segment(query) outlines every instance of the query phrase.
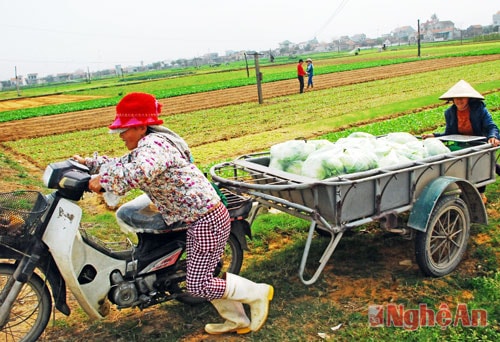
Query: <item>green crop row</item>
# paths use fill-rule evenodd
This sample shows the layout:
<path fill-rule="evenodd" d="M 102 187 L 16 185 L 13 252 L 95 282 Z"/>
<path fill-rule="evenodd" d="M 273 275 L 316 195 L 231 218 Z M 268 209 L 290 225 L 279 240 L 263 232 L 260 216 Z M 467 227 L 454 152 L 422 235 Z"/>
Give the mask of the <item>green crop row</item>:
<path fill-rule="evenodd" d="M 249 103 L 168 116 L 164 118 L 165 124 L 185 138 L 193 150 L 196 162 L 203 167 L 211 163 L 242 154 L 266 149 L 276 143 L 301 137 L 312 139 L 329 132 L 328 139 L 334 141 L 363 126 L 363 130 L 372 129 L 363 122 L 377 122 L 372 131 L 367 132 L 378 136 L 393 131 L 403 131 L 418 135 L 428 130 L 432 130 L 443 124 L 444 103 L 438 100 L 439 95 L 463 75 L 474 75 L 467 79 L 475 84 L 479 91 L 500 88 L 500 82 L 490 70 L 500 67 L 500 61 L 481 63 L 480 66 L 469 65 L 455 68 L 393 78 L 386 80 L 370 82 L 311 92 L 305 97 L 298 94 L 276 98 L 262 106 L 255 103 Z M 91 130 L 4 143 L 21 154 L 34 159 L 41 168 L 53 161 L 66 158 L 75 153 L 86 155 L 95 151 L 110 155 L 125 153 L 122 141 L 115 136 L 106 134 L 106 128 Z M 499 107 L 498 92 L 486 95 L 486 103 L 491 110 L 498 112 Z M 435 89 L 426 85 L 433 84 Z M 86 142 L 83 146 L 80 141 Z"/>
<path fill-rule="evenodd" d="M 255 76 L 248 77 L 246 71 L 241 69 L 231 69 L 224 72 L 211 73 L 201 72 L 187 76 L 162 79 L 143 82 L 124 82 L 117 77 L 114 83 L 110 80 L 93 87 L 86 86 L 79 88 L 72 84 L 65 88 L 48 88 L 52 91 L 69 94 L 100 96 L 105 98 L 77 102 L 0 112 L 0 122 L 57 114 L 68 112 L 99 108 L 116 105 L 124 94 L 135 91 L 141 91 L 153 94 L 158 98 L 164 98 L 256 84 Z M 321 65 L 316 67 L 316 74 L 323 74 L 354 70 L 414 61 L 419 59 L 419 57 L 409 57 L 409 47 L 403 49 L 382 54 L 372 51 L 363 51 L 363 55 L 369 55 L 369 59 L 358 59 L 349 56 L 341 61 L 326 54 L 320 54 L 316 57 L 321 60 Z M 493 54 L 500 54 L 500 46 L 491 43 L 437 47 L 425 49 L 425 55 L 421 58 L 432 59 L 448 57 Z M 264 77 L 263 82 L 272 82 L 296 78 L 295 65 L 286 64 L 274 66 L 262 66 Z"/>

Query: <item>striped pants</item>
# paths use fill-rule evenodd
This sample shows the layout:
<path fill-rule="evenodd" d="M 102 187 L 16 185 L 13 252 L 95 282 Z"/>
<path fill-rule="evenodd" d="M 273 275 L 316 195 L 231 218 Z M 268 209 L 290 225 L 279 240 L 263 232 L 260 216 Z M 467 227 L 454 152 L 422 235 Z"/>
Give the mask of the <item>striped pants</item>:
<path fill-rule="evenodd" d="M 198 220 L 190 225 L 187 234 L 186 248 L 187 258 L 187 287 L 188 291 L 191 295 L 205 298 L 208 300 L 222 298 L 225 290 L 225 280 L 220 278 L 214 277 L 214 271 L 223 253 L 227 241 L 229 237 L 231 227 L 229 213 L 225 206 L 221 204 L 216 208 L 203 216 Z"/>

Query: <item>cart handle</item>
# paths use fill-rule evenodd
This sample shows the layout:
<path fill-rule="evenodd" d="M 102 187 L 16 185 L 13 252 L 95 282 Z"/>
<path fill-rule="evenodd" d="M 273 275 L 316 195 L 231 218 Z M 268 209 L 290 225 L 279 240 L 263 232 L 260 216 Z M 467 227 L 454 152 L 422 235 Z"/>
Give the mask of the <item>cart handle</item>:
<path fill-rule="evenodd" d="M 316 282 L 336 248 L 343 234 L 344 230 L 342 230 L 337 227 L 332 227 L 325 218 L 320 215 L 316 210 L 299 204 L 290 202 L 284 199 L 263 193 L 251 191 L 248 194 L 255 197 L 258 202 L 264 205 L 263 200 L 276 202 L 287 208 L 292 208 L 306 214 L 299 216 L 310 221 L 311 223 L 309 228 L 308 235 L 299 267 L 299 279 L 306 285 L 310 285 Z M 330 232 L 331 236 L 330 241 L 319 260 L 319 265 L 311 278 L 307 280 L 304 277 L 304 273 L 308 259 L 314 233 L 318 222 Z M 272 207 L 278 208 L 277 205 Z"/>
<path fill-rule="evenodd" d="M 302 282 L 306 285 L 310 285 L 316 282 L 337 246 L 340 240 L 343 235 L 343 231 L 336 234 L 330 231 L 331 235 L 330 241 L 328 245 L 325 249 L 319 261 L 319 265 L 312 277 L 308 281 L 304 277 L 304 272 L 309 254 L 310 248 L 312 241 L 313 235 L 316 228 L 316 222 L 311 219 L 311 224 L 309 230 L 307 239 L 299 268 L 299 277 Z"/>

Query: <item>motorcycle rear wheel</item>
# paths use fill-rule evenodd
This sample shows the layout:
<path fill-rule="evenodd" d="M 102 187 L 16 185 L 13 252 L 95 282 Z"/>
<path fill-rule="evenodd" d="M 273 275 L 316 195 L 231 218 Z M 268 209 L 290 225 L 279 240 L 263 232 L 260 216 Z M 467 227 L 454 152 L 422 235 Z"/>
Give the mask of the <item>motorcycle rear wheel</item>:
<path fill-rule="evenodd" d="M 215 276 L 219 277 L 226 273 L 238 274 L 241 268 L 243 260 L 243 251 L 241 246 L 237 238 L 232 233 L 228 240 L 222 257 L 220 262 L 215 271 Z M 197 305 L 206 302 L 206 299 L 192 296 L 188 294 L 185 288 L 185 282 L 179 284 L 179 292 L 183 292 L 184 294 L 175 298 L 180 302 L 187 304 L 193 305 Z M 182 266 L 185 267 L 185 262 Z"/>
<path fill-rule="evenodd" d="M 0 340 L 7 342 L 16 342 L 20 341 L 27 342 L 36 341 L 43 332 L 47 325 L 50 318 L 52 303 L 51 295 L 46 285 L 43 281 L 37 274 L 33 274 L 26 284 L 23 287 L 13 305 L 8 321 L 4 326 L 0 327 Z M 9 278 L 11 278 L 16 268 L 14 264 L 0 264 L 0 291 L 2 291 L 6 285 Z"/>

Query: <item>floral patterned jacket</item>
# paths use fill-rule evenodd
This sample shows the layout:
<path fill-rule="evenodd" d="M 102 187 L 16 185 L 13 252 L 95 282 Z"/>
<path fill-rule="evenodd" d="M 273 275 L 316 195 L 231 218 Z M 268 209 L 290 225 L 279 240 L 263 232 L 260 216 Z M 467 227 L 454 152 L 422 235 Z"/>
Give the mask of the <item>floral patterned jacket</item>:
<path fill-rule="evenodd" d="M 198 168 L 184 157 L 175 146 L 160 134 L 151 132 L 140 140 L 136 149 L 119 158 L 112 158 L 105 156 L 99 156 L 96 152 L 92 158 L 86 158 L 86 164 L 93 174 L 99 174 L 101 178 L 101 185 L 106 191 L 110 191 L 118 195 L 123 195 L 131 189 L 140 189 L 146 193 L 162 214 L 167 225 L 180 221 L 188 223 L 194 222 L 210 210 L 220 202 L 220 198 L 209 181 Z"/>

